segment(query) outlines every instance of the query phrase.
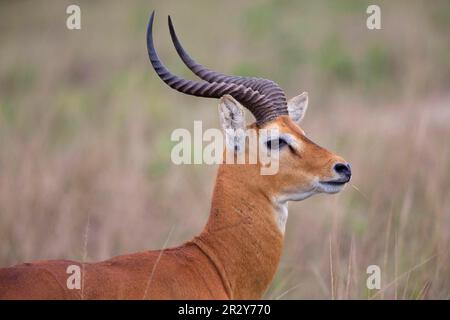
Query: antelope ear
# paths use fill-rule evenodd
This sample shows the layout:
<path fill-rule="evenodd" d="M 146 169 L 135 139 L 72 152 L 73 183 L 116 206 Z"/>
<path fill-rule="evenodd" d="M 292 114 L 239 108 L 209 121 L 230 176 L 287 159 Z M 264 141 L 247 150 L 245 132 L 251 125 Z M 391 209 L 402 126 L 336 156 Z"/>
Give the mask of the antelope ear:
<path fill-rule="evenodd" d="M 228 150 L 233 150 L 238 151 L 242 150 L 245 146 L 245 127 L 246 129 L 245 116 L 243 106 L 230 95 L 225 95 L 220 99 L 219 106 L 219 113 L 220 117 L 221 125 L 225 134 L 226 140 L 226 145 Z"/>
<path fill-rule="evenodd" d="M 303 93 L 293 98 L 288 101 L 288 109 L 289 115 L 292 120 L 297 123 L 297 124 L 301 122 L 306 112 L 308 104 L 308 94 L 307 92 L 303 92 Z"/>

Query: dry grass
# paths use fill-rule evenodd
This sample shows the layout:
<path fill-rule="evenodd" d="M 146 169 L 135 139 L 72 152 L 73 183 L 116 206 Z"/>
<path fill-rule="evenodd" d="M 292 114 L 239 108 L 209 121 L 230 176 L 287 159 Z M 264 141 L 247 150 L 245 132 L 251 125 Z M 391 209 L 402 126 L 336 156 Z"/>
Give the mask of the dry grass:
<path fill-rule="evenodd" d="M 146 20 L 151 9 L 157 8 L 156 41 L 160 54 L 174 72 L 188 76 L 170 45 L 164 15 L 171 13 L 187 50 L 202 63 L 228 73 L 251 74 L 272 78 L 285 88 L 289 96 L 305 91 L 310 92 L 310 106 L 304 127 L 313 140 L 351 160 L 354 173 L 353 185 L 337 196 L 322 195 L 291 205 L 283 259 L 266 298 L 448 299 L 450 294 L 450 109 L 449 2 L 437 1 L 431 7 L 424 1 L 381 2 L 383 30 L 370 32 L 365 27 L 365 2 L 345 0 L 337 2 L 297 1 L 270 1 L 226 2 L 194 1 L 189 3 L 139 1 L 126 6 L 120 1 L 80 1 L 82 10 L 82 31 L 65 30 L 65 2 L 0 1 L 0 36 L 2 44 L 0 66 L 0 264 L 4 266 L 27 260 L 62 258 L 96 260 L 127 252 L 163 247 L 173 226 L 168 246 L 185 241 L 200 231 L 207 218 L 215 168 L 208 166 L 175 166 L 170 161 L 170 132 L 177 127 L 193 128 L 193 120 L 202 119 L 205 127 L 218 127 L 216 102 L 180 95 L 166 88 L 149 68 L 144 42 Z M 365 286 L 367 265 L 381 266 L 383 290 L 368 291 Z"/>

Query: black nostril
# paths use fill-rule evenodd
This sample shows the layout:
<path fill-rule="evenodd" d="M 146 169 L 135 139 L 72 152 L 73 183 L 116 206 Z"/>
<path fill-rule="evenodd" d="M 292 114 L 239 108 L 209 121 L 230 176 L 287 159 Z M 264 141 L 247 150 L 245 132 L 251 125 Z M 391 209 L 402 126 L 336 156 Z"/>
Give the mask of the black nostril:
<path fill-rule="evenodd" d="M 338 164 L 335 164 L 334 169 L 338 174 L 343 175 L 349 177 L 351 176 L 351 169 L 349 164 L 340 163 L 336 163 Z"/>

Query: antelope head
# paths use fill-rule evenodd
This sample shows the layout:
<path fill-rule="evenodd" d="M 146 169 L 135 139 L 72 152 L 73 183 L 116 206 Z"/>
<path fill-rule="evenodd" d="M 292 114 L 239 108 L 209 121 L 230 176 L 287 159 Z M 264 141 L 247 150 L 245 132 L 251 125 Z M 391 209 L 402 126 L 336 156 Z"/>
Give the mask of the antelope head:
<path fill-rule="evenodd" d="M 223 165 L 239 171 L 234 176 L 238 180 L 246 182 L 246 186 L 254 185 L 268 193 L 279 203 L 302 200 L 317 193 L 336 193 L 342 190 L 351 177 L 350 165 L 341 157 L 317 145 L 306 136 L 300 125 L 308 106 L 308 96 L 305 92 L 287 101 L 284 91 L 273 81 L 265 79 L 251 77 L 229 76 L 208 69 L 193 60 L 183 48 L 175 32 L 170 16 L 168 21 L 171 38 L 178 54 L 187 67 L 203 81 L 194 81 L 183 79 L 171 73 L 161 62 L 154 48 L 152 33 L 154 14 L 152 12 L 147 31 L 147 45 L 149 57 L 153 67 L 160 78 L 173 89 L 183 93 L 200 97 L 220 99 L 219 106 L 219 111 L 222 127 L 227 132 L 241 130 L 249 128 L 255 129 L 259 137 L 262 129 L 269 129 L 279 133 L 275 135 L 270 135 L 265 139 L 259 139 L 259 147 L 277 151 L 279 166 L 277 173 L 273 175 L 261 175 L 259 170 L 262 165 L 259 161 L 256 165 L 245 165 L 245 170 L 239 165 Z M 231 143 L 226 143 L 226 152 L 250 152 L 245 143 L 245 139 L 233 139 Z M 250 111 L 257 121 L 247 126 L 245 122 L 244 107 Z"/>

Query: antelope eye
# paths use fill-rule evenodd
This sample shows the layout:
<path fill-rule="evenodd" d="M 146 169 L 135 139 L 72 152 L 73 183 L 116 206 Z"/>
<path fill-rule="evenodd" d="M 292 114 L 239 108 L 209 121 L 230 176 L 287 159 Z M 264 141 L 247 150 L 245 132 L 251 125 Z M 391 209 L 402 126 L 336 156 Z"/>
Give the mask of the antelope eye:
<path fill-rule="evenodd" d="M 280 138 L 272 140 L 270 140 L 266 142 L 266 144 L 267 148 L 272 150 L 276 148 L 280 149 L 288 145 L 286 141 L 284 139 Z"/>

